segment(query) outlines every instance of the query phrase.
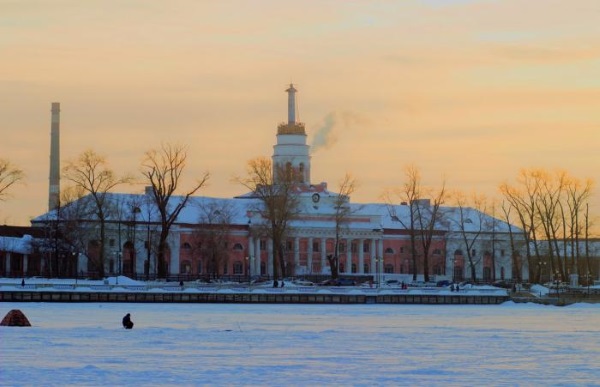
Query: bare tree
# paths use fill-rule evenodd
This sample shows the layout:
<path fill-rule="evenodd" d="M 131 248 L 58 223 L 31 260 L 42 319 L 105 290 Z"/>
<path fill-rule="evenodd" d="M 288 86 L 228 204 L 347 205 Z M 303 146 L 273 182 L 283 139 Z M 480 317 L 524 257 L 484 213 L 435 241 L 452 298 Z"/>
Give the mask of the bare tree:
<path fill-rule="evenodd" d="M 425 282 L 429 281 L 429 252 L 435 237 L 437 234 L 436 226 L 440 223 L 443 217 L 441 207 L 445 200 L 446 194 L 445 184 L 444 182 L 439 190 L 429 189 L 423 187 L 419 170 L 415 165 L 410 165 L 405 168 L 405 182 L 402 188 L 397 189 L 392 192 L 385 195 L 388 206 L 392 219 L 397 219 L 409 233 L 411 248 L 411 254 L 413 270 L 413 282 L 417 279 L 418 258 L 421 254 L 423 258 L 423 272 Z M 396 206 L 392 205 L 394 199 L 390 196 L 394 196 L 409 207 L 409 217 L 406 221 L 396 213 Z M 433 199 L 423 199 L 423 196 L 428 196 Z"/>
<path fill-rule="evenodd" d="M 15 184 L 23 180 L 24 176 L 25 176 L 23 171 L 12 164 L 9 160 L 0 158 L 0 201 L 5 200 L 8 195 L 8 189 Z"/>
<path fill-rule="evenodd" d="M 338 278 L 339 272 L 339 248 L 341 239 L 346 228 L 349 218 L 357 209 L 352 210 L 349 204 L 350 195 L 355 191 L 356 185 L 356 181 L 354 177 L 347 172 L 339 183 L 338 193 L 334 198 L 334 208 L 335 238 L 333 254 L 327 256 L 331 271 L 331 278 L 334 279 Z"/>
<path fill-rule="evenodd" d="M 455 195 L 455 203 L 459 213 L 458 219 L 453 219 L 458 227 L 465 248 L 469 266 L 471 279 L 473 282 L 477 281 L 476 266 L 484 256 L 481 254 L 478 259 L 473 253 L 483 233 L 488 232 L 493 229 L 493 224 L 489 224 L 487 213 L 489 209 L 486 198 L 482 195 L 473 194 L 469 200 L 462 192 Z"/>
<path fill-rule="evenodd" d="M 539 282 L 542 272 L 544 262 L 541 257 L 540 246 L 538 242 L 538 221 L 536 215 L 537 211 L 536 198 L 538 194 L 539 188 L 535 180 L 527 170 L 521 170 L 517 178 L 517 186 L 506 183 L 500 184 L 500 190 L 506 201 L 514 210 L 514 215 L 522 229 L 526 252 L 526 257 L 530 273 L 530 281 Z M 532 267 L 537 269 L 532 277 Z M 512 223 L 508 218 L 507 223 Z M 513 254 L 517 253 L 513 250 Z"/>
<path fill-rule="evenodd" d="M 209 178 L 209 173 L 205 172 L 184 195 L 177 197 L 176 203 L 172 205 L 171 200 L 179 186 L 181 177 L 186 165 L 187 157 L 187 152 L 185 147 L 181 145 L 162 144 L 160 149 L 147 151 L 142 166 L 142 173 L 149 183 L 152 190 L 152 195 L 160 216 L 161 229 L 158 244 L 158 278 L 166 278 L 167 272 L 166 254 L 168 247 L 167 240 L 171 227 L 176 220 L 179 214 L 186 205 L 191 195 L 195 194 L 199 189 L 205 185 Z"/>
<path fill-rule="evenodd" d="M 292 169 L 287 169 L 277 165 L 273 166 L 270 158 L 261 157 L 248 161 L 247 176 L 243 178 L 235 178 L 236 181 L 250 190 L 256 198 L 260 199 L 262 206 L 253 209 L 262 218 L 262 224 L 256 226 L 259 233 L 272 239 L 277 258 L 273 260 L 273 274 L 275 279 L 285 276 L 285 248 L 284 244 L 289 231 L 289 224 L 297 215 L 299 211 L 299 197 L 297 172 Z"/>
<path fill-rule="evenodd" d="M 555 280 L 568 278 L 570 274 L 578 273 L 581 268 L 584 272 L 586 268 L 579 263 L 581 252 L 580 239 L 583 235 L 587 242 L 586 224 L 589 218 L 586 210 L 587 202 L 591 194 L 593 185 L 591 180 L 580 181 L 562 170 L 552 174 L 540 169 L 521 170 L 517 180 L 517 186 L 512 186 L 506 183 L 499 187 L 508 203 L 515 209 L 524 231 L 525 238 L 531 243 L 526 243 L 530 269 L 538 265 L 538 272 L 530 279 L 534 282 L 541 281 L 541 273 L 544 266 L 548 265 L 550 274 Z M 535 256 L 531 257 L 530 244 L 534 248 Z M 539 235 L 543 235 L 543 241 L 539 240 Z"/>
<path fill-rule="evenodd" d="M 94 215 L 97 219 L 99 224 L 99 256 L 96 269 L 100 277 L 104 277 L 105 273 L 105 251 L 106 223 L 109 211 L 109 204 L 107 200 L 107 193 L 118 185 L 131 182 L 131 177 L 127 176 L 118 177 L 108 166 L 106 159 L 92 150 L 87 150 L 80 155 L 77 159 L 69 161 L 63 169 L 63 175 L 77 189 L 87 193 L 94 208 Z"/>

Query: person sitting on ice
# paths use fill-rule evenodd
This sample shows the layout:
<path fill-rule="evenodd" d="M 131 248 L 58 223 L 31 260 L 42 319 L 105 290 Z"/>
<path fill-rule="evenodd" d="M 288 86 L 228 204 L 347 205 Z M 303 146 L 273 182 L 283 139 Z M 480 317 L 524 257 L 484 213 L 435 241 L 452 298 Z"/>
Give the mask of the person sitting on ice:
<path fill-rule="evenodd" d="M 131 321 L 130 314 L 130 313 L 127 313 L 123 318 L 122 323 L 124 328 L 127 329 L 132 329 L 134 325 L 135 324 Z"/>

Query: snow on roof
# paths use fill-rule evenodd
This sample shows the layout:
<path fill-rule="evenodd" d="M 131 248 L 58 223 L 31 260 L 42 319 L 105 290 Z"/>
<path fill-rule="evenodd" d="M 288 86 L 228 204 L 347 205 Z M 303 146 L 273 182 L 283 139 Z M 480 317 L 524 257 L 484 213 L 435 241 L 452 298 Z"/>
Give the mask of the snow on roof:
<path fill-rule="evenodd" d="M 33 251 L 32 242 L 34 238 L 30 235 L 24 235 L 21 237 L 14 237 L 0 236 L 0 251 L 12 252 L 22 254 L 31 254 Z"/>
<path fill-rule="evenodd" d="M 219 198 L 200 196 L 191 196 L 175 222 L 182 225 L 202 223 L 209 212 L 227 211 L 229 223 L 233 225 L 247 225 L 262 206 L 262 201 L 249 193 L 233 198 Z M 349 213 L 344 226 L 353 229 L 372 229 L 405 230 L 410 224 L 410 205 L 390 205 L 382 203 L 348 203 Z M 107 217 L 110 222 L 120 221 L 159 222 L 159 215 L 151 198 L 144 194 L 108 193 L 106 199 L 115 204 Z M 323 199 L 315 204 L 309 199 L 302 201 L 300 216 L 291 223 L 291 227 L 329 228 L 335 226 L 334 215 L 336 210 L 334 199 L 338 195 L 324 189 L 318 191 Z M 508 232 L 509 228 L 506 222 L 482 213 L 472 208 L 463 208 L 464 225 L 466 232 Z M 459 207 L 441 207 L 440 211 L 443 215 L 436 228 L 440 230 L 459 232 L 461 223 L 460 211 Z M 89 195 L 65 207 L 60 211 L 67 212 L 78 206 L 89 208 L 80 219 L 97 219 Z M 57 216 L 56 210 L 33 218 L 32 223 L 41 223 L 55 220 Z M 173 196 L 169 204 L 170 212 L 185 197 Z M 300 194 L 301 197 L 311 198 L 314 190 L 308 190 Z M 513 233 L 520 230 L 513 226 Z"/>

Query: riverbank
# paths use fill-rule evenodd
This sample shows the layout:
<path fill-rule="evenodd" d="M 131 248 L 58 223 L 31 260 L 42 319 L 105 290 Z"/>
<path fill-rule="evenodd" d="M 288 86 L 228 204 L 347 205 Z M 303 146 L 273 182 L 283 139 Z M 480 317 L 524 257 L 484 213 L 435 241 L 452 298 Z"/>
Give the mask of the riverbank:
<path fill-rule="evenodd" d="M 212 284 L 200 283 L 147 282 L 133 281 L 125 277 L 113 277 L 101 281 L 58 279 L 26 279 L 22 282 L 18 279 L 0 279 L 0 302 L 118 302 L 141 303 L 280 303 L 303 304 L 500 304 L 510 299 L 506 290 L 489 286 L 470 286 L 456 291 L 446 288 L 411 287 L 404 289 L 397 287 L 321 286 L 302 286 L 293 281 L 285 281 L 283 287 L 274 288 L 271 282 L 259 284 L 221 283 Z"/>

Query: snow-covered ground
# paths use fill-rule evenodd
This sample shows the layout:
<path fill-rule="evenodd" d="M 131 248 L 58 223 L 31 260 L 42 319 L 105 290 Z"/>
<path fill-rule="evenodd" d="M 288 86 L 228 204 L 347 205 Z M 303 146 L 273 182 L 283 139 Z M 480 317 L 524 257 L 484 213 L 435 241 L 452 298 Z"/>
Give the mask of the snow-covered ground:
<path fill-rule="evenodd" d="M 32 328 L 0 327 L 0 386 L 122 385 L 153 386 L 159 385 L 294 386 L 352 385 L 361 386 L 436 385 L 443 386 L 495 385 L 600 385 L 600 304 L 579 304 L 563 307 L 507 303 L 500 305 L 302 305 L 71 303 L 0 303 L 2 318 L 10 309 L 21 309 L 32 324 Z M 133 331 L 121 328 L 121 317 L 130 312 L 135 325 Z"/>
<path fill-rule="evenodd" d="M 22 278 L 0 278 L 0 290 L 15 291 L 30 291 L 34 289 L 38 291 L 61 291 L 96 292 L 94 291 L 137 292 L 147 291 L 154 292 L 174 291 L 197 292 L 243 292 L 262 293 L 275 291 L 288 293 L 299 292 L 305 293 L 309 292 L 322 293 L 349 293 L 358 294 L 362 293 L 399 294 L 454 294 L 449 287 L 410 287 L 404 290 L 397 284 L 390 286 L 383 283 L 381 287 L 364 285 L 360 286 L 307 286 L 302 282 L 286 280 L 283 288 L 273 289 L 273 281 L 250 285 L 246 283 L 227 282 L 212 283 L 186 282 L 182 288 L 178 282 L 153 281 L 155 282 L 136 281 L 124 276 L 110 277 L 103 280 L 58 279 L 54 278 L 25 278 L 22 286 Z M 466 285 L 461 288 L 462 295 L 497 295 L 504 296 L 508 290 L 487 285 L 478 286 Z"/>

